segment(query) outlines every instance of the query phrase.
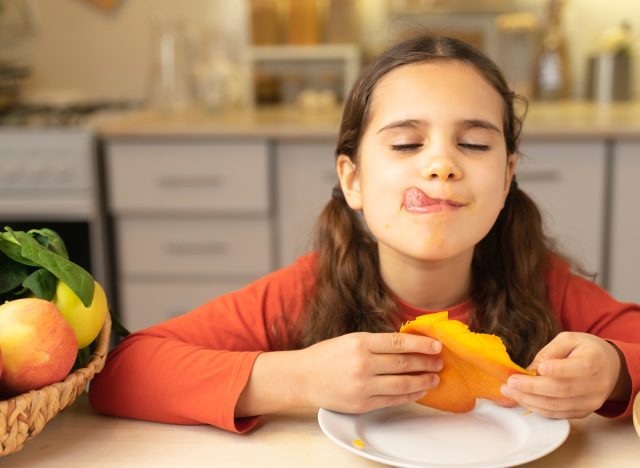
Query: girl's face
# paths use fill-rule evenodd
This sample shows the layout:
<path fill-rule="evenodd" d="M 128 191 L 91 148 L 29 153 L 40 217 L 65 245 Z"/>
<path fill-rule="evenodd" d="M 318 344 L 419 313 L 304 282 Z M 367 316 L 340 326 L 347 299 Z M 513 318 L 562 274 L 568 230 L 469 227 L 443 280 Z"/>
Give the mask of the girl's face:
<path fill-rule="evenodd" d="M 515 166 L 515 155 L 507 157 L 503 131 L 503 102 L 501 96 L 472 66 L 459 61 L 443 60 L 399 67 L 388 73 L 378 82 L 372 97 L 368 124 L 362 137 L 357 168 L 346 156 L 339 156 L 337 164 L 342 187 L 350 207 L 362 211 L 370 231 L 378 240 L 381 259 L 390 254 L 426 261 L 439 261 L 462 255 L 471 257 L 475 245 L 488 233 L 504 204 Z"/>

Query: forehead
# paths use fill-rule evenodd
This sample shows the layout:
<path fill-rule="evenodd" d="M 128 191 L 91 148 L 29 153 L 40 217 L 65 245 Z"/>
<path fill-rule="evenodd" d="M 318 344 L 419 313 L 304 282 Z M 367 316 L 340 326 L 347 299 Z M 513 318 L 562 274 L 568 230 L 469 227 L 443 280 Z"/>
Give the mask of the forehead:
<path fill-rule="evenodd" d="M 401 66 L 388 73 L 379 80 L 373 92 L 369 117 L 369 125 L 383 124 L 388 121 L 407 118 L 423 119 L 429 122 L 468 119 L 479 119 L 486 120 L 503 129 L 503 100 L 499 93 L 480 73 L 475 67 L 460 61 L 452 60 L 439 60 Z"/>

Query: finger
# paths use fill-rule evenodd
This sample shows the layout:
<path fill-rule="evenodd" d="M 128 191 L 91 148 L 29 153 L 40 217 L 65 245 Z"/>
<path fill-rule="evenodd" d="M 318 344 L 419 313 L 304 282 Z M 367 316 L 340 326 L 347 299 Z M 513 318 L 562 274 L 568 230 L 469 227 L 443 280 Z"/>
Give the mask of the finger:
<path fill-rule="evenodd" d="M 372 371 L 376 374 L 380 375 L 387 374 L 400 374 L 415 373 L 438 372 L 442 369 L 443 363 L 441 358 L 437 356 L 426 355 L 417 353 L 400 353 L 396 354 L 374 354 L 371 359 Z"/>
<path fill-rule="evenodd" d="M 530 409 L 535 408 L 539 410 L 543 410 L 547 414 L 571 411 L 576 410 L 583 411 L 587 411 L 587 408 L 593 408 L 591 411 L 601 405 L 593 404 L 594 399 L 592 394 L 586 394 L 564 398 L 565 397 L 558 397 L 528 393 L 513 390 L 503 386 L 501 389 L 502 394 L 512 399 L 525 408 Z"/>
<path fill-rule="evenodd" d="M 521 405 L 526 409 L 541 416 L 552 419 L 566 419 L 583 418 L 587 416 L 593 412 L 591 410 L 585 409 L 552 410 L 533 406 L 526 407 L 528 406 Z"/>
<path fill-rule="evenodd" d="M 503 407 L 510 408 L 515 407 L 519 405 L 517 401 L 509 398 L 510 399 L 500 399 L 495 401 L 496 404 Z"/>
<path fill-rule="evenodd" d="M 589 385 L 585 385 L 585 381 L 581 379 L 559 379 L 546 376 L 537 376 L 533 377 L 527 376 L 511 376 L 508 380 L 504 388 L 510 391 L 549 397 L 566 398 L 578 397 L 592 393 L 594 389 Z M 511 396 L 504 393 L 507 396 Z"/>
<path fill-rule="evenodd" d="M 537 353 L 530 367 L 531 368 L 537 369 L 542 362 L 552 359 L 561 359 L 567 357 L 575 349 L 579 342 L 576 336 L 573 333 L 561 332 Z"/>
<path fill-rule="evenodd" d="M 429 337 L 404 333 L 373 333 L 369 335 L 369 350 L 374 353 L 412 353 L 435 354 L 441 352 L 442 346 L 440 342 Z"/>
<path fill-rule="evenodd" d="M 372 379 L 369 391 L 369 396 L 381 396 L 402 395 L 419 392 L 433 388 L 437 386 L 440 380 L 438 375 L 433 373 L 425 373 L 413 375 L 386 375 L 378 376 Z"/>
<path fill-rule="evenodd" d="M 424 397 L 427 392 L 423 390 L 402 395 L 377 395 L 373 396 L 368 399 L 366 411 L 387 407 L 403 405 L 409 403 L 414 402 Z"/>
<path fill-rule="evenodd" d="M 539 375 L 564 379 L 570 379 L 590 377 L 596 374 L 599 369 L 595 362 L 587 356 L 580 356 L 580 357 L 561 359 L 551 359 L 540 363 L 537 367 L 537 371 Z"/>

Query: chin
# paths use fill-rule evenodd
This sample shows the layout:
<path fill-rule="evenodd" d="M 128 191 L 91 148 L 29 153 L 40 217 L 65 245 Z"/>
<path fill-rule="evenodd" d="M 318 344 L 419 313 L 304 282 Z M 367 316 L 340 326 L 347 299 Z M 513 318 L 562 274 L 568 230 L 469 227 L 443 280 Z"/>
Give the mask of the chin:
<path fill-rule="evenodd" d="M 474 246 L 473 244 L 467 245 L 452 245 L 452 243 L 447 243 L 436 246 L 431 246 L 428 248 L 409 248 L 405 245 L 401 251 L 408 256 L 424 262 L 441 262 L 450 260 L 464 256 L 472 257 Z"/>

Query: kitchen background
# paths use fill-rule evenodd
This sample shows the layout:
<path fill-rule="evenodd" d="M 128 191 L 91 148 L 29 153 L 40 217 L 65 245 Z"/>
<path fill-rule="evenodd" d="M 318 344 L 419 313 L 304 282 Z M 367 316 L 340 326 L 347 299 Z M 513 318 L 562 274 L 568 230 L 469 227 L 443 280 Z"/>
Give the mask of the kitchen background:
<path fill-rule="evenodd" d="M 25 93 L 69 91 L 93 98 L 128 99 L 138 100 L 148 96 L 150 75 L 154 70 L 151 60 L 158 45 L 154 42 L 153 25 L 164 19 L 179 21 L 193 32 L 210 33 L 209 39 L 222 41 L 231 54 L 238 57 L 244 48 L 252 42 L 251 14 L 252 2 L 248 0 L 113 0 L 60 0 L 52 1 L 30 0 L 3 0 L 5 13 L 3 23 L 13 38 L 8 38 L 5 30 L 0 43 L 2 56 L 15 58 L 34 71 L 26 83 Z M 478 1 L 444 0 L 297 0 L 301 7 L 315 3 L 315 11 L 319 18 L 332 9 L 337 12 L 330 20 L 334 23 L 339 19 L 344 29 L 341 35 L 333 28 L 322 25 L 320 31 L 309 31 L 308 42 L 321 42 L 328 31 L 334 41 L 347 39 L 354 41 L 366 52 L 375 53 L 406 28 L 422 23 L 436 26 L 439 31 L 458 32 L 495 29 L 495 18 L 501 14 L 525 11 L 533 13 L 534 21 L 525 18 L 515 19 L 514 29 L 528 30 L 541 35 L 547 19 L 547 0 L 484 0 Z M 574 97 L 584 97 L 587 93 L 588 58 L 600 47 L 603 34 L 624 22 L 628 22 L 634 34 L 640 14 L 640 4 L 633 0 L 566 0 L 562 14 L 562 27 L 567 39 L 567 55 L 572 83 L 570 94 Z M 22 3 L 30 7 L 22 27 L 14 21 L 19 15 L 8 13 L 19 8 Z M 254 9 L 272 5 L 281 10 L 287 2 L 279 0 L 253 1 Z M 525 50 L 530 56 L 520 56 L 519 60 L 535 62 L 537 50 Z M 633 63 L 634 76 L 639 76 L 640 60 Z M 640 91 L 640 80 L 635 80 L 633 92 Z M 114 8 L 104 10 L 91 3 Z M 266 23 L 268 13 L 262 13 L 262 20 Z M 280 37 L 284 38 L 287 31 L 281 31 Z M 280 27 L 287 28 L 284 20 Z M 512 41 L 517 35 L 506 38 Z"/>
<path fill-rule="evenodd" d="M 332 155 L 340 117 L 341 102 L 363 63 L 393 41 L 425 30 L 462 37 L 484 50 L 502 66 L 514 88 L 532 100 L 523 140 L 524 159 L 517 173 L 522 186 L 542 205 L 549 232 L 607 288 L 621 299 L 639 301 L 640 217 L 636 215 L 640 173 L 640 91 L 637 24 L 640 4 L 633 0 L 157 0 L 0 0 L 0 224 L 23 228 L 47 225 L 59 230 L 70 246 L 71 255 L 101 281 L 127 326 L 136 329 L 176 315 L 287 264 L 308 249 L 313 222 L 336 182 Z"/>

